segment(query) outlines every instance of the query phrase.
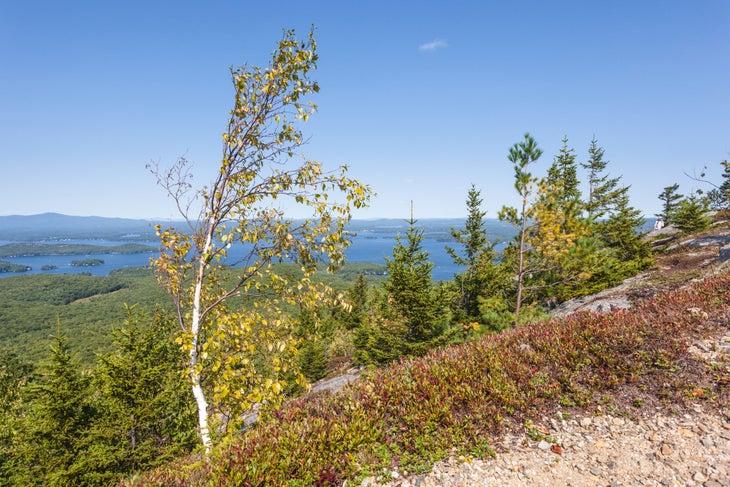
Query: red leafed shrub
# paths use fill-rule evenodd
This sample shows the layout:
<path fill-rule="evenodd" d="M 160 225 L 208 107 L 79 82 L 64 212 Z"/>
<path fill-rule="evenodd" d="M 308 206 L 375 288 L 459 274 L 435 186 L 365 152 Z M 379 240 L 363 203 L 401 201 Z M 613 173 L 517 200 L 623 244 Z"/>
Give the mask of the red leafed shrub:
<path fill-rule="evenodd" d="M 727 273 L 639 303 L 634 309 L 602 314 L 583 312 L 566 318 L 537 323 L 458 346 L 434 350 L 419 359 L 403 360 L 387 367 L 366 372 L 363 378 L 337 394 L 294 400 L 262 420 L 258 426 L 221 448 L 208 468 L 195 471 L 161 470 L 142 477 L 140 483 L 152 485 L 341 485 L 345 479 L 380 473 L 397 465 L 403 471 L 414 472 L 427 469 L 436 460 L 452 453 L 454 448 L 462 454 L 482 455 L 490 453 L 488 443 L 504 424 L 504 418 L 525 416 L 536 410 L 565 400 L 582 406 L 590 403 L 594 394 L 651 374 L 667 374 L 684 355 L 687 339 L 696 328 L 729 321 L 730 277 Z"/>

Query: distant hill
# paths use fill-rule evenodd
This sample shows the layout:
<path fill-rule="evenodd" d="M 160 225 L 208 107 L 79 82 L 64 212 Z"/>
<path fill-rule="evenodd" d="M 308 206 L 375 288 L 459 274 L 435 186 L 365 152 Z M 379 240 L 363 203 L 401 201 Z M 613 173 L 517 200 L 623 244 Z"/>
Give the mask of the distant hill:
<path fill-rule="evenodd" d="M 139 219 L 114 218 L 91 216 L 72 216 L 55 213 L 46 213 L 34 215 L 20 215 L 0 216 L 0 240 L 23 241 L 54 239 L 104 239 L 117 240 L 122 238 L 132 240 L 155 240 L 154 225 L 159 221 Z M 409 224 L 403 219 L 368 219 L 366 220 L 353 220 L 349 226 L 350 230 L 366 236 L 368 232 L 404 234 Z M 424 230 L 425 237 L 450 241 L 450 227 L 463 228 L 464 218 L 425 218 L 417 220 L 417 226 Z M 497 219 L 485 219 L 489 240 L 505 241 L 513 237 L 516 232 L 512 226 Z"/>
<path fill-rule="evenodd" d="M 64 215 L 56 213 L 45 213 L 36 215 L 20 215 L 0 216 L 0 240 L 28 240 L 51 239 L 105 238 L 154 239 L 154 222 L 150 220 L 115 218 L 89 216 L 85 217 Z"/>

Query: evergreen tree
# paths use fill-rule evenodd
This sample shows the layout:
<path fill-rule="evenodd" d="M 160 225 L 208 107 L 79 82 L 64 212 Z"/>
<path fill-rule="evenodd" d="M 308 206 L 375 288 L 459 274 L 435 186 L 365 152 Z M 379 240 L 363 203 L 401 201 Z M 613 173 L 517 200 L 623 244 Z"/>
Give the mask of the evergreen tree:
<path fill-rule="evenodd" d="M 609 174 L 604 174 L 608 163 L 604 158 L 605 150 L 599 146 L 595 137 L 594 137 L 588 150 L 589 156 L 588 160 L 585 164 L 581 163 L 581 166 L 588 171 L 588 185 L 589 187 L 588 198 L 584 203 L 589 218 L 596 220 L 602 218 L 614 208 L 620 197 L 621 190 L 619 187 L 620 177 L 610 179 Z"/>
<path fill-rule="evenodd" d="M 525 277 L 528 273 L 526 256 L 530 251 L 528 245 L 528 229 L 530 218 L 529 200 L 534 196 L 534 191 L 537 180 L 529 171 L 530 164 L 537 161 L 542 154 L 542 150 L 538 148 L 536 141 L 527 132 L 522 142 L 514 144 L 509 152 L 508 159 L 513 165 L 515 176 L 514 186 L 522 201 L 521 210 L 511 207 L 503 207 L 499 213 L 500 220 L 507 221 L 519 229 L 515 244 L 516 250 L 511 254 L 515 256 L 516 266 L 516 292 L 514 312 L 515 319 L 513 323 L 518 323 L 520 310 L 522 303 Z"/>
<path fill-rule="evenodd" d="M 386 259 L 386 267 L 388 271 L 388 279 L 382 284 L 387 295 L 389 306 L 397 315 L 403 319 L 407 329 L 406 338 L 408 342 L 422 342 L 434 337 L 439 331 L 436 325 L 439 305 L 435 300 L 432 288 L 431 275 L 433 264 L 428 253 L 422 247 L 423 231 L 416 226 L 417 221 L 411 215 L 405 241 L 398 235 L 392 258 Z"/>
<path fill-rule="evenodd" d="M 553 163 L 548 170 L 546 178 L 547 184 L 551 186 L 555 192 L 555 198 L 559 204 L 574 204 L 580 201 L 579 181 L 577 175 L 577 165 L 575 151 L 567 146 L 568 139 L 566 135 L 562 140 L 563 144 L 558 155 L 555 158 Z"/>
<path fill-rule="evenodd" d="M 730 209 L 730 163 L 726 160 L 720 163 L 723 167 L 723 171 L 722 175 L 723 181 L 719 186 L 712 183 L 715 188 L 708 192 L 707 197 L 708 203 L 711 208 L 715 210 L 725 210 Z"/>
<path fill-rule="evenodd" d="M 604 270 L 591 280 L 602 282 L 606 285 L 612 284 L 648 265 L 650 252 L 648 246 L 635 231 L 645 222 L 640 211 L 631 206 L 629 200 L 629 186 L 621 186 L 621 177 L 610 178 L 608 174 L 604 174 L 608 161 L 604 161 L 605 149 L 599 146 L 594 136 L 589 149 L 589 158 L 587 163 L 580 166 L 588 170 L 589 197 L 585 204 L 589 217 L 594 223 L 594 234 L 600 238 L 602 244 L 614 253 L 610 256 L 604 254 L 603 258 Z"/>
<path fill-rule="evenodd" d="M 386 259 L 388 278 L 383 282 L 379 308 L 373 317 L 356 332 L 355 343 L 360 361 L 368 363 L 384 363 L 404 356 L 421 355 L 434 346 L 445 343 L 449 336 L 446 332 L 449 319 L 445 296 L 441 289 L 434 289 L 431 280 L 432 265 L 428 252 L 422 246 L 423 230 L 418 228 L 411 211 L 411 215 L 405 241 L 398 235 L 392 258 Z"/>
<path fill-rule="evenodd" d="M 613 210 L 608 219 L 597 223 L 597 232 L 607 247 L 614 250 L 618 259 L 623 262 L 638 261 L 643 261 L 642 266 L 647 264 L 646 260 L 651 256 L 649 246 L 636 231 L 645 221 L 640 211 L 629 204 L 628 187 L 620 188 Z"/>
<path fill-rule="evenodd" d="M 540 182 L 537 200 L 531 209 L 530 216 L 533 222 L 529 230 L 527 242 L 532 250 L 530 254 L 530 274 L 524 285 L 533 300 L 553 303 L 582 294 L 583 284 L 595 274 L 601 266 L 600 246 L 593 235 L 590 221 L 582 217 L 580 197 L 574 192 L 565 194 L 565 184 L 560 178 L 547 178 Z"/>
<path fill-rule="evenodd" d="M 455 264 L 466 267 L 465 271 L 455 277 L 455 282 L 460 294 L 459 307 L 466 313 L 466 318 L 475 321 L 479 321 L 480 315 L 478 298 L 488 293 L 489 287 L 497 285 L 498 266 L 494 262 L 496 256 L 492 244 L 487 237 L 484 220 L 485 212 L 480 209 L 482 201 L 479 190 L 472 184 L 467 196 L 466 204 L 468 213 L 464 229 L 458 230 L 452 227 L 451 234 L 455 241 L 463 246 L 462 254 L 450 246 L 446 246 L 446 250 L 451 257 Z"/>
<path fill-rule="evenodd" d="M 347 298 L 350 308 L 346 313 L 343 320 L 344 324 L 347 329 L 353 329 L 361 327 L 365 322 L 367 318 L 369 307 L 369 293 L 368 282 L 363 274 L 359 274 L 354 284 L 347 290 Z"/>
<path fill-rule="evenodd" d="M 1 348 L 0 353 L 0 485 L 8 485 L 11 472 L 11 462 L 14 444 L 23 440 L 17 437 L 17 431 L 25 405 L 23 399 L 23 389 L 32 376 L 33 368 L 28 364 L 22 362 L 13 351 Z"/>
<path fill-rule="evenodd" d="M 705 230 L 711 225 L 710 219 L 705 216 L 707 209 L 702 200 L 693 195 L 691 195 L 678 203 L 673 213 L 673 222 L 676 227 L 682 231 L 688 233 L 693 233 Z"/>
<path fill-rule="evenodd" d="M 663 203 L 663 211 L 655 216 L 663 218 L 666 223 L 670 223 L 674 217 L 674 211 L 678 201 L 681 200 L 684 196 L 678 193 L 679 185 L 680 184 L 676 183 L 672 185 L 665 187 L 661 194 L 660 192 L 659 198 Z"/>
<path fill-rule="evenodd" d="M 59 332 L 52 347 L 50 362 L 46 367 L 39 382 L 30 386 L 29 396 L 32 402 L 27 416 L 23 419 L 12 456 L 10 474 L 11 483 L 16 485 L 33 486 L 72 486 L 83 485 L 82 477 L 84 473 L 73 465 L 80 454 L 79 442 L 92 418 L 92 411 L 86 400 L 89 394 L 89 377 L 80 373 L 75 358 L 71 353 L 66 340 Z"/>
<path fill-rule="evenodd" d="M 196 417 L 186 380 L 179 370 L 185 358 L 170 336 L 175 332 L 174 322 L 160 313 L 144 325 L 148 318 L 128 306 L 125 324 L 113 332 L 115 351 L 100 357 L 93 381 L 93 399 L 97 417 L 80 443 L 82 453 L 76 458 L 75 467 L 84 474 L 84 481 L 91 485 L 108 485 L 118 481 L 129 473 L 155 467 L 190 452 L 197 444 Z"/>

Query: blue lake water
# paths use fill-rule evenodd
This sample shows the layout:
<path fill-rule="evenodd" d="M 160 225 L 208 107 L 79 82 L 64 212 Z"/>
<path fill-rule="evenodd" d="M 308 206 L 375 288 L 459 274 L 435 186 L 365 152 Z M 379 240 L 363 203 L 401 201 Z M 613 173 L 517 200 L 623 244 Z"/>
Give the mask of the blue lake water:
<path fill-rule="evenodd" d="M 0 260 L 30 267 L 33 269 L 22 273 L 0 273 L 0 278 L 24 274 L 72 274 L 89 273 L 93 275 L 108 275 L 112 270 L 132 267 L 147 266 L 156 253 L 142 253 L 140 254 L 100 254 L 61 256 L 43 256 L 8 258 L 0 258 Z M 346 252 L 346 259 L 350 262 L 370 262 L 384 264 L 386 257 L 391 258 L 393 247 L 396 243 L 395 234 L 391 232 L 367 232 L 356 237 Z M 454 264 L 445 249 L 445 245 L 454 246 L 454 242 L 446 242 L 442 236 L 434 236 L 425 236 L 422 242 L 423 247 L 429 254 L 433 264 L 432 279 L 437 280 L 451 280 L 455 274 L 462 270 Z M 129 241 L 93 240 L 57 240 L 53 241 L 36 241 L 41 243 L 85 244 L 111 246 L 121 245 Z M 71 261 L 84 259 L 100 259 L 104 261 L 102 265 L 84 267 L 72 266 Z M 156 241 L 143 242 L 139 243 L 156 247 L 160 244 Z M 51 270 L 42 270 L 43 265 L 57 267 Z M 236 258 L 235 252 L 231 252 L 231 258 Z M 0 245 L 13 242 L 0 241 Z"/>

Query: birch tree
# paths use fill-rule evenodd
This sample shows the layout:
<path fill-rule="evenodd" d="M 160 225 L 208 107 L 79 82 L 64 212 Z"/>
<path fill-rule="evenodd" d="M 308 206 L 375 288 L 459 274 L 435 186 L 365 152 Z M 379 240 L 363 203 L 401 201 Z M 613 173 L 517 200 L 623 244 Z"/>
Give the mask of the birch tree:
<path fill-rule="evenodd" d="M 305 140 L 300 126 L 316 111 L 316 105 L 307 99 L 320 89 L 311 76 L 318 59 L 313 30 L 305 40 L 297 40 L 294 31 L 285 31 L 266 68 L 246 65 L 231 70 L 235 96 L 222 146 L 222 156 L 210 186 L 194 190 L 189 162 L 182 157 L 169 170 L 151 167 L 159 183 L 174 200 L 185 223 L 183 228 L 156 228 L 163 249 L 154 266 L 158 280 L 173 299 L 182 336 L 180 345 L 188 355 L 187 371 L 197 407 L 200 438 L 208 457 L 217 433 L 241 424 L 245 412 L 257 403 L 275 404 L 290 376 L 301 377 L 290 370 L 298 343 L 291 331 L 295 323 L 285 307 L 309 307 L 331 298 L 328 290 L 309 280 L 319 261 L 324 261 L 332 271 L 343 262 L 345 250 L 351 240 L 346 228 L 353 209 L 366 206 L 372 193 L 369 187 L 347 176 L 347 166 L 326 172 L 321 164 L 297 154 Z M 283 261 L 296 263 L 301 271 L 293 275 L 277 274 L 274 264 Z M 286 210 L 294 208 L 304 209 L 310 218 L 295 220 L 286 217 Z M 228 258 L 232 244 L 244 254 L 235 259 Z"/>

